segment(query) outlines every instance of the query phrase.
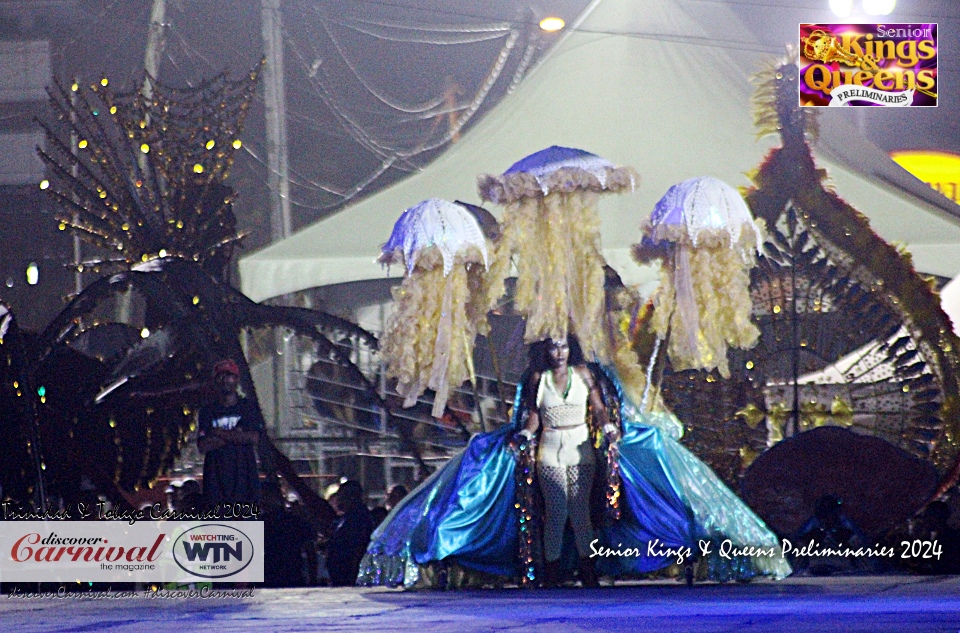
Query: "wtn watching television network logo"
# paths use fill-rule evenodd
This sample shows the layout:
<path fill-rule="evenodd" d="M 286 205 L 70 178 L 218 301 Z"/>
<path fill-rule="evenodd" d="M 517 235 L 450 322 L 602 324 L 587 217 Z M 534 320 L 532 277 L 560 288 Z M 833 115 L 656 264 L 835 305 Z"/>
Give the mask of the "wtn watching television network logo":
<path fill-rule="evenodd" d="M 208 524 L 195 527 L 182 533 L 175 541 L 173 554 L 175 562 L 185 571 L 192 575 L 209 579 L 230 577 L 241 572 L 250 564 L 254 557 L 254 545 L 252 539 L 237 528 L 220 524 Z"/>

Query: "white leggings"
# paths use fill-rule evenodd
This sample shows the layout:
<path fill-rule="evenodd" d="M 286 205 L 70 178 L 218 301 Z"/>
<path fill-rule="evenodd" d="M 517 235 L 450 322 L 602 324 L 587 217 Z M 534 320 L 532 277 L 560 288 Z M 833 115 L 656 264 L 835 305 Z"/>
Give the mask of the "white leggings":
<path fill-rule="evenodd" d="M 594 537 L 590 517 L 590 496 L 595 468 L 595 461 L 589 441 L 589 430 L 585 424 L 574 429 L 559 431 L 546 428 L 542 434 L 537 463 L 537 472 L 544 501 L 544 539 L 545 559 L 550 562 L 560 559 L 565 524 L 568 516 L 574 531 L 577 549 L 580 557 L 588 556 L 590 551 L 589 545 Z"/>

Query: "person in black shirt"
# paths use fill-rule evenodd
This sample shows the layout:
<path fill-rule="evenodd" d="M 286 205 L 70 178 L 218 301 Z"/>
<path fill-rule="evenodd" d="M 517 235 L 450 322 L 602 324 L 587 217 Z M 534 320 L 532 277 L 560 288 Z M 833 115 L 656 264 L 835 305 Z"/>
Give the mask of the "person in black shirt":
<path fill-rule="evenodd" d="M 315 584 L 317 564 L 316 545 L 317 532 L 304 517 L 286 507 L 278 483 L 266 483 L 263 487 L 264 560 L 264 587 L 297 587 Z"/>
<path fill-rule="evenodd" d="M 260 501 L 260 484 L 256 449 L 265 426 L 262 415 L 256 406 L 238 393 L 239 368 L 233 360 L 226 359 L 217 363 L 214 368 L 214 381 L 217 392 L 215 401 L 201 408 L 198 414 L 198 449 L 205 455 L 203 475 L 203 496 L 208 507 L 212 508 L 219 504 L 252 503 Z"/>
<path fill-rule="evenodd" d="M 331 501 L 340 516 L 334 527 L 333 533 L 326 545 L 326 565 L 332 587 L 356 585 L 359 566 L 370 540 L 371 535 L 375 527 L 370 513 L 364 502 L 362 487 L 358 481 L 348 480 L 341 484 Z"/>

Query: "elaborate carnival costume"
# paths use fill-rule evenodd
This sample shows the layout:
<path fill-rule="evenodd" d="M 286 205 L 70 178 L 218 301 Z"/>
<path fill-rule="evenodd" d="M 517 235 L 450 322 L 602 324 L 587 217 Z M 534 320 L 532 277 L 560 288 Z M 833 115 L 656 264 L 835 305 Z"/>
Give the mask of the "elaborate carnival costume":
<path fill-rule="evenodd" d="M 359 571 L 358 584 L 412 587 L 504 583 L 534 584 L 542 579 L 545 561 L 574 559 L 574 544 L 562 538 L 569 515 L 579 554 L 591 556 L 600 574 L 631 578 L 690 561 L 707 548 L 704 576 L 716 580 L 746 579 L 759 575 L 784 577 L 791 569 L 776 553 L 778 539 L 749 508 L 733 494 L 705 464 L 677 442 L 683 427 L 670 412 L 646 410 L 648 401 L 657 399 L 641 386 L 642 403 L 635 403 L 637 384 L 626 389 L 611 365 L 589 364 L 590 375 L 606 415 L 589 411 L 588 387 L 571 364 L 569 389 L 553 385 L 552 372 L 544 372 L 534 386 L 529 373 L 521 379 L 508 426 L 473 437 L 467 446 L 402 501 L 374 533 Z M 487 282 L 476 285 L 481 304 L 502 293 L 502 282 L 512 258 L 519 255 L 516 309 L 527 318 L 527 340 L 562 339 L 573 333 L 587 341 L 583 351 L 602 362 L 616 361 L 620 375 L 637 376 L 637 371 L 619 369 L 622 347 L 604 335 L 602 272 L 594 201 L 598 191 L 619 190 L 635 182 L 630 174 L 587 152 L 554 147 L 520 161 L 501 177 L 482 177 L 480 190 L 487 198 L 509 203 Z M 698 343 L 703 328 L 696 329 L 691 338 L 703 364 L 704 356 L 715 360 L 726 344 L 743 344 L 726 324 L 718 325 L 721 336 L 714 348 Z M 551 212 L 565 208 L 590 216 L 567 236 L 542 225 L 565 217 Z M 537 454 L 526 429 L 530 405 L 536 406 L 542 421 Z M 677 237 L 648 234 L 662 254 L 672 254 Z M 599 423 L 607 419 L 619 430 L 620 439 L 610 448 Z M 565 251 L 532 242 L 538 236 Z M 722 315 L 740 326 L 739 313 Z M 530 256 L 530 248 L 551 250 Z M 527 294 L 544 300 L 520 301 Z M 537 388 L 534 399 L 525 392 Z"/>
<path fill-rule="evenodd" d="M 589 510 L 590 491 L 593 483 L 596 462 L 586 419 L 588 395 L 588 388 L 576 369 L 570 367 L 568 371 L 568 384 L 566 388 L 556 388 L 553 370 L 542 372 L 536 396 L 536 405 L 541 417 L 542 431 L 537 453 L 536 471 L 544 501 L 544 553 L 546 562 L 559 560 L 563 543 L 564 530 L 568 515 L 576 540 L 576 547 L 580 557 L 589 556 L 592 526 Z"/>

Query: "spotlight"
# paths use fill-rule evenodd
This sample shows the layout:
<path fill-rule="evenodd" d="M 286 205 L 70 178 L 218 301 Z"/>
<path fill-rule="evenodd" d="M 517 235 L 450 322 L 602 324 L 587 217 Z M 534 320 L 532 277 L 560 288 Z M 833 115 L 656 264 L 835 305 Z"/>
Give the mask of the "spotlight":
<path fill-rule="evenodd" d="M 558 17 L 546 17 L 540 21 L 539 25 L 542 30 L 549 32 L 555 32 L 564 28 L 565 24 L 564 20 Z"/>
<path fill-rule="evenodd" d="M 37 264 L 35 262 L 31 262 L 28 266 L 26 272 L 26 278 L 28 285 L 37 285 L 39 278 L 39 272 Z"/>
<path fill-rule="evenodd" d="M 892 13 L 896 4 L 896 0 L 863 0 L 863 8 L 865 12 L 870 15 L 888 15 Z"/>
<path fill-rule="evenodd" d="M 840 18 L 848 17 L 852 12 L 853 0 L 829 0 L 829 4 L 832 11 Z"/>

